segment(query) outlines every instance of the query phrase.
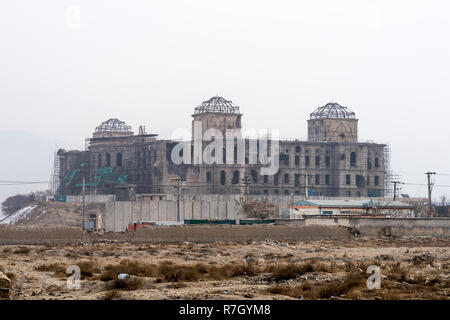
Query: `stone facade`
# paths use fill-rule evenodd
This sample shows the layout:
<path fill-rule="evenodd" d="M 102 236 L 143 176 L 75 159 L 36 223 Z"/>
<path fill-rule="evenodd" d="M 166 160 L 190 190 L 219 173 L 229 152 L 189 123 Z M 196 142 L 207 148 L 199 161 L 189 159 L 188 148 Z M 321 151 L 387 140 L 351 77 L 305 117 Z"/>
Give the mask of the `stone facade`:
<path fill-rule="evenodd" d="M 313 113 L 308 121 L 308 141 L 290 140 L 279 141 L 279 170 L 276 175 L 261 176 L 261 164 L 251 164 L 249 148 L 251 140 L 245 139 L 245 158 L 242 163 L 184 164 L 174 164 L 170 154 L 179 141 L 163 140 L 157 139 L 157 135 L 140 132 L 136 135 L 131 132 L 131 128 L 116 119 L 111 119 L 99 126 L 93 136 L 86 151 L 70 151 L 60 150 L 58 154 L 60 163 L 60 182 L 59 193 L 70 195 L 80 194 L 83 176 L 85 177 L 87 194 L 114 194 L 116 187 L 128 184 L 136 188 L 137 193 L 160 194 L 172 194 L 176 192 L 174 177 L 181 178 L 180 188 L 183 194 L 235 194 L 246 193 L 258 195 L 307 195 L 337 197 L 379 197 L 384 195 L 387 166 L 385 144 L 361 143 L 357 140 L 357 120 L 351 111 L 334 103 L 320 108 Z M 223 135 L 226 129 L 240 130 L 242 113 L 231 102 L 219 97 L 214 97 L 195 109 L 193 116 L 193 136 L 194 134 L 194 121 L 201 121 L 202 133 L 209 129 L 218 129 Z M 233 160 L 237 159 L 236 145 Z M 203 142 L 204 149 L 210 142 Z M 225 159 L 226 151 L 224 145 L 223 155 Z"/>

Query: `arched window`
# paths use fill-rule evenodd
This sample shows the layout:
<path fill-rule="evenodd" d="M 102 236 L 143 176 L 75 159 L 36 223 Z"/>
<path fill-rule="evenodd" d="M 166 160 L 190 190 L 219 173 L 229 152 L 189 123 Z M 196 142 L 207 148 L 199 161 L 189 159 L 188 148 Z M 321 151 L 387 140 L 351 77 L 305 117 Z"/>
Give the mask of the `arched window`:
<path fill-rule="evenodd" d="M 355 165 L 356 167 L 356 154 L 355 152 L 351 152 L 350 159 L 350 166 L 354 167 Z"/>
<path fill-rule="evenodd" d="M 106 153 L 106 166 L 109 167 L 111 166 L 111 155 L 108 153 Z"/>
<path fill-rule="evenodd" d="M 117 153 L 117 158 L 116 165 L 119 167 L 123 166 L 122 165 L 123 159 L 122 153 Z"/>
<path fill-rule="evenodd" d="M 226 181 L 226 176 L 225 171 L 221 171 L 221 175 L 220 180 L 221 185 L 225 185 Z"/>
<path fill-rule="evenodd" d="M 258 174 L 256 170 L 251 170 L 251 174 L 250 172 L 252 179 L 253 183 L 258 183 Z"/>
<path fill-rule="evenodd" d="M 238 172 L 237 170 L 233 172 L 233 175 L 232 184 L 238 184 L 239 182 L 239 170 Z"/>

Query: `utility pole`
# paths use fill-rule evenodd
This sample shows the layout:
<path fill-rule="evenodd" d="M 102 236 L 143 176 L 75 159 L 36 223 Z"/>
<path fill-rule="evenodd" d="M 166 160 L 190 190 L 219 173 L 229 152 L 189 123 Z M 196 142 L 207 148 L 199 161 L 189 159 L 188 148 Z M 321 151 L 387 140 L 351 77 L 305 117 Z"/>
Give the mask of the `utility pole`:
<path fill-rule="evenodd" d="M 392 181 L 391 183 L 395 184 L 394 185 L 394 190 L 393 190 L 394 192 L 393 201 L 395 201 L 397 197 L 397 192 L 399 188 L 396 186 L 402 184 L 400 181 Z"/>
<path fill-rule="evenodd" d="M 309 190 L 310 178 L 314 175 L 310 174 L 305 174 L 305 185 L 306 183 L 305 190 L 305 197 L 307 201 L 309 198 Z"/>
<path fill-rule="evenodd" d="M 432 217 L 433 215 L 432 203 L 431 196 L 432 190 L 431 175 L 435 175 L 437 173 L 428 171 L 425 174 L 427 175 L 428 189 L 428 204 L 429 216 Z"/>
<path fill-rule="evenodd" d="M 85 228 L 85 178 L 83 175 L 82 184 L 82 229 L 84 232 Z"/>

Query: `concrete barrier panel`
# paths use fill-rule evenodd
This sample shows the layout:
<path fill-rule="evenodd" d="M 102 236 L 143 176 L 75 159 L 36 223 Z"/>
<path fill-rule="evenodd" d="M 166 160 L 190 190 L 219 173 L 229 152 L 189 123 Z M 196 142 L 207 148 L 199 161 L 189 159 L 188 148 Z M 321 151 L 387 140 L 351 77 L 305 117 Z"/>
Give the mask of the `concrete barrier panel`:
<path fill-rule="evenodd" d="M 124 221 L 123 223 L 124 217 L 124 203 L 122 202 L 115 202 L 114 215 L 114 231 L 116 232 L 120 232 L 124 230 Z"/>
<path fill-rule="evenodd" d="M 173 201 L 164 201 L 166 204 L 166 214 L 167 220 L 164 221 L 177 221 L 177 203 Z"/>
<path fill-rule="evenodd" d="M 158 221 L 168 221 L 167 216 L 167 202 L 165 201 L 158 201 L 159 206 L 158 215 Z"/>
<path fill-rule="evenodd" d="M 215 201 L 210 203 L 210 219 L 219 219 L 219 202 L 217 201 Z"/>
<path fill-rule="evenodd" d="M 197 201 L 195 202 L 193 202 L 193 219 L 202 219 L 202 212 L 201 203 Z"/>
<path fill-rule="evenodd" d="M 142 201 L 133 201 L 132 204 L 132 221 L 142 221 Z"/>
<path fill-rule="evenodd" d="M 149 201 L 149 205 L 150 221 L 158 221 L 158 215 L 159 205 L 159 201 Z"/>
<path fill-rule="evenodd" d="M 105 212 L 102 217 L 105 231 L 109 232 L 110 231 L 114 231 L 114 224 L 115 216 L 114 207 L 114 202 L 107 202 L 105 205 Z"/>
<path fill-rule="evenodd" d="M 125 201 L 123 202 L 124 206 L 123 223 L 123 224 L 125 228 L 127 227 L 128 223 L 134 221 L 133 218 L 133 212 L 132 214 L 133 207 L 131 202 L 129 201 Z"/>
<path fill-rule="evenodd" d="M 210 202 L 202 201 L 201 204 L 201 219 L 210 219 Z"/>
<path fill-rule="evenodd" d="M 192 202 L 190 201 L 185 201 L 181 203 L 183 204 L 183 219 L 191 219 L 193 218 L 192 209 Z"/>
<path fill-rule="evenodd" d="M 219 219 L 226 219 L 227 217 L 227 211 L 226 202 L 222 201 L 219 201 L 218 204 L 218 215 Z"/>
<path fill-rule="evenodd" d="M 142 207 L 141 212 L 141 220 L 144 221 L 149 221 L 150 219 L 150 214 L 149 209 L 150 205 L 149 204 L 149 200 L 143 200 L 141 203 Z"/>

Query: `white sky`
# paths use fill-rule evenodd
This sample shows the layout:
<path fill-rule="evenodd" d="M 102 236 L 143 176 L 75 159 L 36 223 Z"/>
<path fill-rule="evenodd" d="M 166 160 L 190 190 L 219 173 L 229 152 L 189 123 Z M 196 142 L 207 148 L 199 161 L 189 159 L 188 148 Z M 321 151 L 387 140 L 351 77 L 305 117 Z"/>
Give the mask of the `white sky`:
<path fill-rule="evenodd" d="M 90 0 L 86 1 L 15 0 L 0 2 L 0 103 L 2 130 L 25 130 L 37 135 L 66 142 L 66 148 L 82 148 L 85 140 L 99 123 L 111 117 L 116 117 L 127 122 L 137 131 L 139 125 L 146 125 L 151 131 L 167 137 L 177 128 L 190 128 L 192 110 L 204 100 L 218 94 L 240 106 L 245 128 L 279 128 L 283 138 L 306 138 L 306 121 L 310 112 L 330 101 L 335 101 L 355 111 L 359 120 L 359 138 L 390 143 L 392 151 L 392 167 L 403 182 L 426 183 L 424 172 L 428 170 L 450 174 L 449 152 L 450 50 L 450 3 L 446 1 L 332 1 L 247 1 L 243 0 L 147 1 Z M 404 186 L 402 192 L 418 196 L 426 196 L 424 187 Z M 450 176 L 436 176 L 436 184 L 450 185 Z M 450 188 L 434 188 L 435 198 L 445 193 L 450 197 Z"/>

